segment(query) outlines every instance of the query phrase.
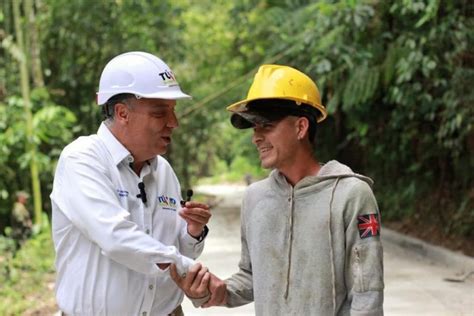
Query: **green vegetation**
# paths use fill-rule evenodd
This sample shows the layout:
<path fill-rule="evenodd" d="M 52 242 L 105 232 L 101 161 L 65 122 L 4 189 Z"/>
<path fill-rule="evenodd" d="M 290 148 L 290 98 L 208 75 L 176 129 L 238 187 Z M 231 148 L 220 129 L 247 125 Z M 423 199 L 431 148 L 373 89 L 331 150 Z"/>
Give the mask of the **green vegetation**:
<path fill-rule="evenodd" d="M 207 184 L 230 183 L 245 183 L 248 176 L 251 182 L 257 180 L 262 179 L 268 175 L 268 170 L 263 169 L 258 166 L 251 164 L 247 158 L 242 156 L 236 156 L 229 167 L 224 160 L 220 160 L 216 161 L 213 165 L 215 169 L 213 169 L 213 176 L 209 177 L 202 178 L 199 180 L 199 184 Z"/>
<path fill-rule="evenodd" d="M 56 161 L 63 146 L 79 135 L 94 133 L 101 122 L 94 95 L 102 68 L 111 57 L 128 50 L 144 50 L 158 55 L 171 65 L 183 89 L 195 98 L 178 104 L 180 126 L 173 137 L 173 145 L 167 157 L 175 168 L 184 188 L 190 187 L 203 177 L 216 181 L 243 181 L 247 173 L 258 179 L 267 173 L 259 168 L 258 156 L 250 140 L 251 131 L 237 131 L 230 126 L 225 106 L 244 97 L 258 66 L 264 63 L 288 64 L 308 73 L 318 84 L 330 116 L 319 128 L 317 153 L 321 160 L 337 159 L 375 179 L 375 191 L 385 220 L 423 221 L 439 225 L 446 233 L 474 238 L 474 131 L 474 93 L 469 84 L 474 78 L 472 1 L 422 0 L 342 0 L 338 1 L 280 0 L 203 1 L 179 0 L 142 1 L 137 0 L 96 1 L 88 0 L 9 0 L 0 2 L 0 220 L 0 233 L 7 226 L 15 191 L 26 190 L 33 194 L 33 182 L 38 181 L 42 196 L 33 198 L 30 209 L 40 200 L 43 213 L 50 214 L 49 195 Z M 26 60 L 29 98 L 22 91 L 20 67 Z M 20 2 L 19 17 L 14 15 L 14 2 Z M 32 117 L 31 123 L 24 117 L 29 104 Z M 20 37 L 18 26 L 23 29 L 23 42 Z M 4 281 L 1 292 L 11 282 Z M 8 252 L 2 252 L 2 258 L 8 257 Z M 31 172 L 33 164 L 38 172 Z"/>
<path fill-rule="evenodd" d="M 15 251 L 15 242 L 11 239 L 4 236 L 0 236 L 0 251 L 1 255 L 0 260 L 0 295 L 2 299 L 0 302 L 0 315 L 21 315 L 26 309 L 39 311 L 43 308 L 49 308 L 54 305 L 54 298 L 53 293 L 54 279 L 53 268 L 54 252 L 50 234 L 48 220 L 44 216 L 45 228 L 26 241 L 18 251 Z M 54 310 L 48 310 L 54 313 Z"/>

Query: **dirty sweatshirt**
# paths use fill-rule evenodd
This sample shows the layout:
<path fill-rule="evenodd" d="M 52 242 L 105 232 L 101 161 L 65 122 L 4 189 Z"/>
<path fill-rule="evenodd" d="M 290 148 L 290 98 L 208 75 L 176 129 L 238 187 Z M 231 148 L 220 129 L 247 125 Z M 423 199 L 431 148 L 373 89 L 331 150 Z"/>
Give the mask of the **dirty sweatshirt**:
<path fill-rule="evenodd" d="M 376 201 L 371 189 L 372 179 L 355 173 L 348 167 L 336 161 L 330 161 L 322 167 L 317 175 L 306 177 L 292 187 L 276 169 L 265 179 L 249 186 L 243 199 L 241 213 L 241 237 L 242 247 L 239 272 L 226 280 L 228 294 L 227 307 L 235 307 L 254 301 L 256 315 L 361 315 L 368 316 L 383 315 L 383 257 L 380 236 L 380 216 Z"/>

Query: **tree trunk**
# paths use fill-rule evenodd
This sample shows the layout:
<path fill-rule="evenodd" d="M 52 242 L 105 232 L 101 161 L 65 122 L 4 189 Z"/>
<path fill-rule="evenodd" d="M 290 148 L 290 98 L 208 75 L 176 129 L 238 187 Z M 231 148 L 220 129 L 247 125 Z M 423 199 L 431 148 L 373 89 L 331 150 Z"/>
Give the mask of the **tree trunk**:
<path fill-rule="evenodd" d="M 26 130 L 26 150 L 30 157 L 30 171 L 31 175 L 34 204 L 34 220 L 36 224 L 41 226 L 42 222 L 41 216 L 42 212 L 42 205 L 41 190 L 39 178 L 39 172 L 36 157 L 36 147 L 33 136 L 33 127 L 30 94 L 29 78 L 27 66 L 27 59 L 24 48 L 23 29 L 22 29 L 20 13 L 20 1 L 13 1 L 13 12 L 17 43 L 19 49 L 22 55 L 19 61 L 20 67 L 20 73 L 21 89 L 24 107 Z"/>
<path fill-rule="evenodd" d="M 34 86 L 40 88 L 44 87 L 44 81 L 42 71 L 40 55 L 40 44 L 38 38 L 38 30 L 36 22 L 34 9 L 33 4 L 33 0 L 24 0 L 24 5 L 25 15 L 27 19 L 28 30 L 30 47 L 30 54 L 31 68 Z"/>
<path fill-rule="evenodd" d="M 17 71 L 12 69 L 11 54 L 3 54 L 3 60 L 0 61 L 0 67 L 4 67 L 4 71 L 5 77 L 3 82 L 0 84 L 4 85 L 1 87 L 2 91 L 0 91 L 0 100 L 4 100 L 8 94 L 11 86 L 10 84 L 12 80 L 11 78 L 16 75 Z M 1 43 L 6 52 L 9 49 L 4 46 L 5 43 L 4 40 L 9 36 L 7 35 L 13 33 L 10 28 L 11 24 L 11 15 L 6 12 L 10 12 L 11 6 L 10 1 L 4 1 L 2 4 L 2 8 L 4 13 L 4 17 L 3 23 L 4 33 L 0 37 Z"/>

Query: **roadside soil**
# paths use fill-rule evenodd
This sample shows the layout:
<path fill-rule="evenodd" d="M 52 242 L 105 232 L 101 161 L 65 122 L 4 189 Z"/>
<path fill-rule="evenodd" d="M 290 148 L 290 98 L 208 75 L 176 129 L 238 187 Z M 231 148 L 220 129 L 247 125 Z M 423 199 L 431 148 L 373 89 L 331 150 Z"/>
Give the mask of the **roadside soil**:
<path fill-rule="evenodd" d="M 448 234 L 439 226 L 418 221 L 414 221 L 412 220 L 385 222 L 383 222 L 383 226 L 385 226 L 400 233 L 423 240 L 424 241 L 433 245 L 444 247 L 453 251 L 461 253 L 468 256 L 474 257 L 474 239 L 462 236 L 457 236 L 452 234 Z"/>
<path fill-rule="evenodd" d="M 54 285 L 55 273 L 48 273 L 45 279 L 43 291 L 35 293 L 28 297 L 28 300 L 32 302 L 32 307 L 23 313 L 24 316 L 35 316 L 54 315 L 58 310 L 55 299 L 54 294 Z"/>

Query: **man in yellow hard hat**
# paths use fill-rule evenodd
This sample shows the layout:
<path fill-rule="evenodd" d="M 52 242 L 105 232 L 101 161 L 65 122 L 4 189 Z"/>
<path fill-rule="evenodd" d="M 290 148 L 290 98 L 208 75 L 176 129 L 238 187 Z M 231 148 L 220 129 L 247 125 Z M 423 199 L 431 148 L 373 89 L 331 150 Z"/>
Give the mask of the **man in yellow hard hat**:
<path fill-rule="evenodd" d="M 252 142 L 256 145 L 262 166 L 273 170 L 266 179 L 251 184 L 246 191 L 241 210 L 242 253 L 238 272 L 225 281 L 227 285 L 227 295 L 224 306 L 235 307 L 254 301 L 257 315 L 383 315 L 383 257 L 380 236 L 380 215 L 376 201 L 371 189 L 372 180 L 354 172 L 348 167 L 334 160 L 321 164 L 314 154 L 317 123 L 323 121 L 327 114 L 316 85 L 308 76 L 291 67 L 275 65 L 262 65 L 258 71 L 246 99 L 229 106 L 228 110 L 232 112 L 231 122 L 235 128 L 253 128 Z M 212 297 L 205 306 L 217 305 Z M 193 294 L 189 287 L 186 292 Z"/>

